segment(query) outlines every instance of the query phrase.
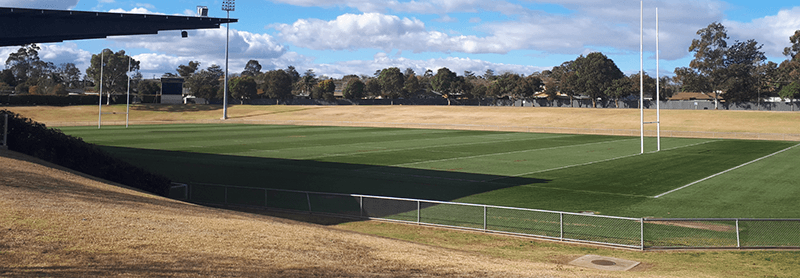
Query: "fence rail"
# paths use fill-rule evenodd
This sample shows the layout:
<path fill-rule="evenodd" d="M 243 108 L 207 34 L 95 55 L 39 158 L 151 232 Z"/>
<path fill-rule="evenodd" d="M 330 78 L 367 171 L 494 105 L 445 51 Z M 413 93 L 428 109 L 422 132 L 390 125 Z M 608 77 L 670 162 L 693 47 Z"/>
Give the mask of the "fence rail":
<path fill-rule="evenodd" d="M 597 244 L 643 250 L 648 249 L 732 248 L 800 248 L 800 219 L 750 219 L 722 218 L 700 219 L 654 219 L 621 217 L 532 209 L 429 200 L 350 194 L 327 193 L 196 183 L 186 184 L 174 184 L 169 195 L 174 198 L 198 203 L 278 209 L 339 216 L 360 219 L 370 219 L 490 232 L 543 238 L 553 240 Z"/>

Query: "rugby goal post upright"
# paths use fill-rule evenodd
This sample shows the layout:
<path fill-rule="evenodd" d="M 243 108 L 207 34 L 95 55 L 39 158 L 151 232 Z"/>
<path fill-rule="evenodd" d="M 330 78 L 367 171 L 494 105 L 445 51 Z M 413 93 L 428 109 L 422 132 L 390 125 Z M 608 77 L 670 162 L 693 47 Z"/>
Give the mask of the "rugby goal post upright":
<path fill-rule="evenodd" d="M 658 8 L 656 8 L 656 85 L 656 96 L 655 96 L 657 115 L 657 120 L 654 122 L 644 122 L 644 88 L 643 84 L 644 80 L 643 76 L 644 74 L 643 66 L 644 62 L 643 55 L 643 0 L 640 3 L 640 100 L 639 104 L 640 112 L 640 153 L 644 154 L 644 124 L 656 124 L 657 128 L 657 151 L 661 150 L 660 119 L 660 73 L 659 69 L 660 65 L 659 48 L 659 27 Z"/>

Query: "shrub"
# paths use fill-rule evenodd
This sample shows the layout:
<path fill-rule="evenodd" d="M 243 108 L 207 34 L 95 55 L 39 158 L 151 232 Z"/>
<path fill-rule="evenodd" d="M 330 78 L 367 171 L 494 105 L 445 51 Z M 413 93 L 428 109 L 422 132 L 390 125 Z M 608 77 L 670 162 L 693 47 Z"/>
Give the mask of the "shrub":
<path fill-rule="evenodd" d="M 0 110 L 0 115 L 8 114 L 8 149 L 36 157 L 55 164 L 93 176 L 147 191 L 163 196 L 167 196 L 170 186 L 170 180 L 163 176 L 154 174 L 116 158 L 101 150 L 97 146 L 84 142 L 82 139 L 67 135 L 58 130 L 46 127 L 45 125 L 6 110 Z"/>

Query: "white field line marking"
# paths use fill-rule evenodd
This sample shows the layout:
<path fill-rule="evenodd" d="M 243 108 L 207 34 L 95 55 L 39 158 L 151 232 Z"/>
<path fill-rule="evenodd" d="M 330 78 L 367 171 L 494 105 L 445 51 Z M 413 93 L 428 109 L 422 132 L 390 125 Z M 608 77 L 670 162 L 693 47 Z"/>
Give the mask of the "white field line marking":
<path fill-rule="evenodd" d="M 564 169 L 575 167 L 583 166 L 600 163 L 621 159 L 636 156 L 641 154 L 637 153 L 636 154 L 628 155 L 612 158 L 601 160 L 584 163 L 559 167 L 549 169 L 541 170 L 504 177 L 500 177 L 486 181 L 493 181 L 507 178 L 524 176 L 527 175 Z M 688 145 L 675 147 L 668 149 L 661 150 L 664 151 L 674 150 L 676 149 L 695 146 L 709 143 L 719 141 L 717 140 L 712 141 L 707 141 Z"/>
<path fill-rule="evenodd" d="M 748 165 L 759 161 L 776 155 L 784 152 L 794 148 L 800 145 L 798 144 L 782 150 L 774 153 L 754 160 L 735 167 L 713 175 L 680 187 L 658 195 L 652 198 L 658 198 L 662 197 L 666 195 L 688 187 L 699 183 L 713 178 L 724 174 L 743 167 Z"/>
<path fill-rule="evenodd" d="M 370 151 L 355 152 L 351 152 L 334 154 L 329 154 L 309 157 L 297 158 L 295 159 L 315 159 L 331 157 L 342 156 L 347 156 L 363 154 L 368 153 L 372 154 L 373 153 L 390 152 L 423 149 L 443 147 L 462 146 L 482 144 L 492 144 L 500 142 L 528 141 L 536 140 L 553 139 L 574 136 L 576 135 L 564 135 L 562 136 L 556 136 L 535 138 L 513 139 L 493 141 L 478 142 L 455 144 L 433 145 L 406 148 L 394 149 L 386 149 Z M 422 140 L 439 140 L 443 138 L 431 138 L 429 139 L 419 139 Z M 377 142 L 374 144 L 378 144 L 382 142 Z M 399 166 L 397 165 L 388 165 L 391 166 Z"/>
<path fill-rule="evenodd" d="M 418 164 L 439 162 L 466 159 L 470 159 L 482 157 L 501 155 L 527 152 L 549 150 L 573 147 L 585 146 L 601 144 L 617 142 L 626 141 L 637 140 L 639 139 L 625 139 L 621 140 L 613 140 L 609 141 L 597 142 L 575 145 L 568 145 L 548 148 L 534 149 L 507 152 L 486 154 L 470 156 L 433 160 L 415 162 L 392 165 L 389 166 L 395 167 L 406 166 Z"/>

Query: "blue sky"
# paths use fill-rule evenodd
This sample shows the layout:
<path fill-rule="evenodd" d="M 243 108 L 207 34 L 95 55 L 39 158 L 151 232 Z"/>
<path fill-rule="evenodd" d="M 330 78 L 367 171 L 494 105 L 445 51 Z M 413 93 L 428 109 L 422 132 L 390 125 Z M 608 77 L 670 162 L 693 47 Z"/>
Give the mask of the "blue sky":
<path fill-rule="evenodd" d="M 639 0 L 615 0 L 581 1 L 575 0 L 483 1 L 479 0 L 389 1 L 367 0 L 238 0 L 231 17 L 240 21 L 231 25 L 230 72 L 240 72 L 248 60 L 258 60 L 265 70 L 295 66 L 301 73 L 311 68 L 319 75 L 338 77 L 347 74 L 372 74 L 377 70 L 389 67 L 410 68 L 421 74 L 427 69 L 446 67 L 460 74 L 467 70 L 482 74 L 489 68 L 497 72 L 511 71 L 526 75 L 553 67 L 584 54 L 599 51 L 612 58 L 623 71 L 629 74 L 639 71 Z M 676 67 L 687 66 L 691 59 L 688 47 L 698 30 L 716 21 L 726 25 L 731 41 L 754 39 L 764 45 L 762 49 L 770 60 L 780 62 L 786 58 L 780 53 L 789 43 L 788 39 L 800 26 L 800 5 L 787 1 L 747 1 L 645 0 L 645 71 L 655 75 L 655 9 L 659 8 L 661 49 L 660 74 L 669 76 Z M 193 30 L 188 39 L 181 39 L 177 31 L 151 35 L 75 41 L 53 44 L 42 44 L 41 59 L 57 63 L 72 62 L 84 69 L 92 53 L 99 53 L 101 49 L 125 50 L 140 62 L 145 77 L 159 76 L 191 61 L 200 61 L 203 68 L 213 64 L 224 65 L 225 27 L 214 30 Z M 211 17 L 225 17 L 220 1 L 92 0 L 0 0 L 0 6 L 93 11 L 193 15 L 197 5 L 208 6 Z M 0 48 L 0 58 L 4 58 L 19 47 Z"/>

